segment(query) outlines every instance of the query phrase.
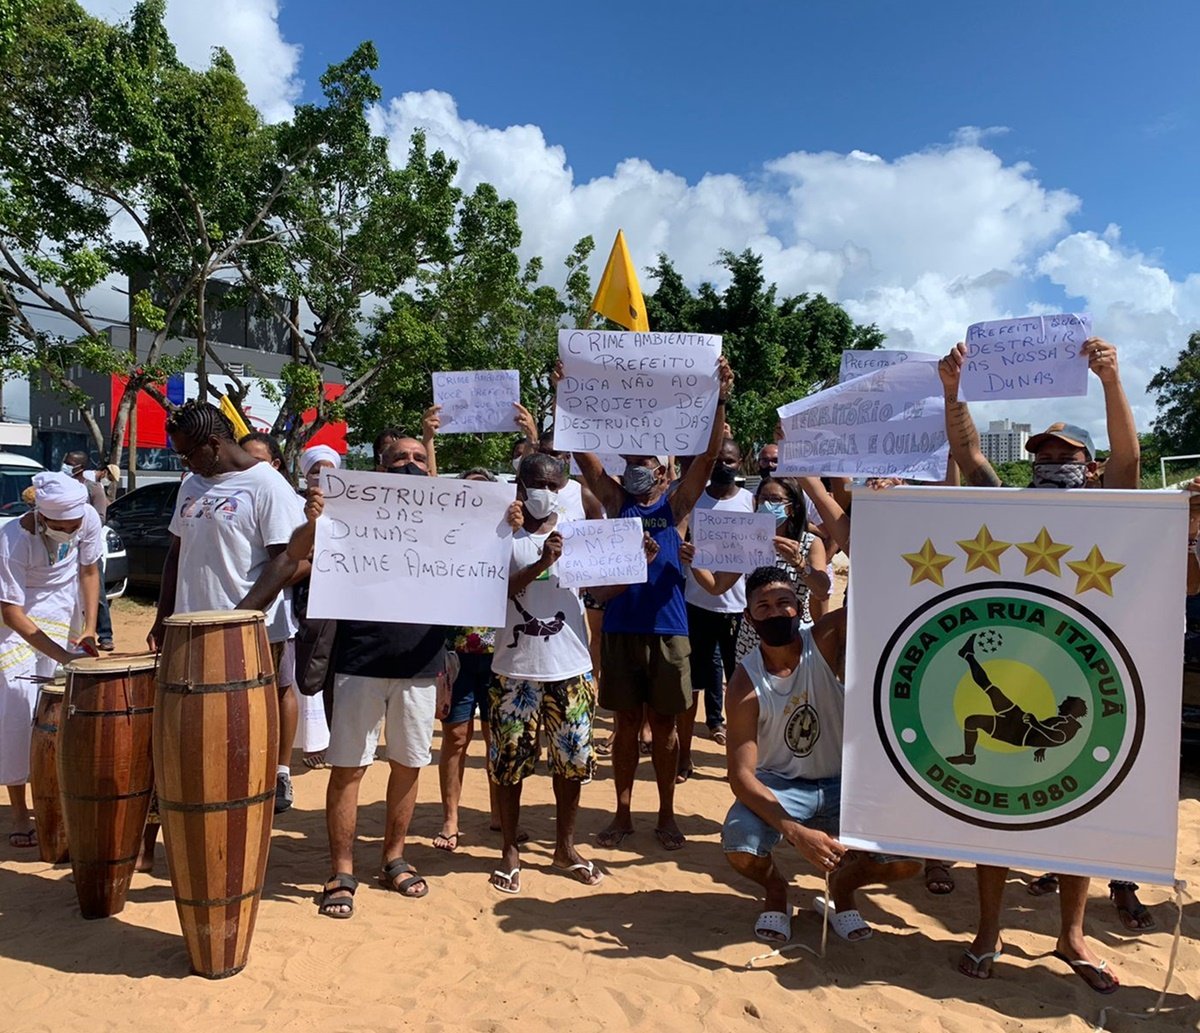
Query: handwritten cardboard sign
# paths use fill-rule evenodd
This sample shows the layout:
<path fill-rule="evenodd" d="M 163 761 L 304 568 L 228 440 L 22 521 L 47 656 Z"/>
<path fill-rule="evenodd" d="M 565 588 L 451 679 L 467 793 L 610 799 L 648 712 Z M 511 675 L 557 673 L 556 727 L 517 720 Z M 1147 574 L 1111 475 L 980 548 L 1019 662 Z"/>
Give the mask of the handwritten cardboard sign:
<path fill-rule="evenodd" d="M 935 362 L 909 360 L 829 388 L 777 409 L 785 432 L 779 444 L 778 476 L 808 475 L 861 477 L 888 476 L 935 482 L 945 478 L 949 449 L 945 427 L 943 391 Z"/>
<path fill-rule="evenodd" d="M 845 382 L 909 360 L 926 361 L 935 361 L 940 357 L 931 353 L 883 349 L 861 350 L 850 349 L 843 352 L 841 356 L 839 382 Z"/>
<path fill-rule="evenodd" d="M 512 535 L 505 516 L 516 495 L 513 484 L 340 470 L 321 473 L 326 505 L 317 527 L 308 613 L 311 617 L 441 625 L 504 626 Z"/>
<path fill-rule="evenodd" d="M 614 332 L 599 330 L 559 330 L 558 347 L 564 375 L 557 388 L 555 412 L 555 446 L 560 450 L 629 455 L 700 455 L 707 449 L 719 393 L 718 360 L 722 350 L 720 336 L 696 333 Z"/>
<path fill-rule="evenodd" d="M 520 401 L 519 373 L 515 370 L 486 370 L 482 371 L 433 372 L 432 377 L 434 403 L 441 407 L 439 433 L 512 433 L 516 430 L 514 404 Z"/>
<path fill-rule="evenodd" d="M 645 583 L 647 579 L 647 565 L 643 542 L 643 523 L 637 518 L 614 519 L 562 522 L 557 526 L 563 537 L 563 552 L 554 566 L 560 585 L 568 588 Z"/>
<path fill-rule="evenodd" d="M 960 399 L 970 401 L 1067 397 L 1087 395 L 1088 360 L 1081 354 L 1082 345 L 1092 334 L 1091 318 L 1087 315 L 1061 314 L 1048 316 L 1034 316 L 977 323 L 968 327 L 965 341 L 967 356 L 960 383 Z"/>
<path fill-rule="evenodd" d="M 773 541 L 776 531 L 776 519 L 768 512 L 754 513 L 707 509 L 695 509 L 691 519 L 692 540 L 696 551 L 692 566 L 710 571 L 749 573 L 762 566 L 774 565 L 776 557 Z"/>

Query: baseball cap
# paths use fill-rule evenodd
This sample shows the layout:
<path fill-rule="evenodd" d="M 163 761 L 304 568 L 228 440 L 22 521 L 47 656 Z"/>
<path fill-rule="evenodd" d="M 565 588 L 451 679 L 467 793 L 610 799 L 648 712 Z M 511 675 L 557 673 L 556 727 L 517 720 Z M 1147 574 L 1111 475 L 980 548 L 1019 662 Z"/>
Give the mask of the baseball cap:
<path fill-rule="evenodd" d="M 1050 438 L 1056 438 L 1076 447 L 1083 448 L 1089 461 L 1095 459 L 1095 449 L 1090 435 L 1088 431 L 1078 426 L 1062 422 L 1058 422 L 1051 425 L 1044 431 L 1029 438 L 1025 446 L 1026 450 L 1031 453 L 1036 453 Z"/>

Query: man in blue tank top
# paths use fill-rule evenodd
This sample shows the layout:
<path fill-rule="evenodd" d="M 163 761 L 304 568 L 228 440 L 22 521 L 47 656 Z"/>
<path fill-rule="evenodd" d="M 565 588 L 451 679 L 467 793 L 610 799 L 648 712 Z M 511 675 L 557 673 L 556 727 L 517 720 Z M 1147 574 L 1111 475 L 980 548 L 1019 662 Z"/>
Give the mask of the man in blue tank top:
<path fill-rule="evenodd" d="M 586 483 L 610 517 L 637 517 L 658 546 L 658 554 L 649 567 L 646 583 L 630 586 L 607 605 L 602 632 L 600 706 L 616 712 L 612 754 L 617 801 L 613 821 L 596 837 L 601 846 L 614 847 L 633 831 L 630 809 L 639 751 L 638 736 L 644 713 L 648 713 L 652 736 L 652 758 L 660 798 L 655 833 L 664 848 L 675 851 L 686 843 L 673 814 L 679 747 L 675 719 L 691 706 L 688 625 L 684 593 L 685 580 L 679 554 L 687 519 L 707 484 L 725 435 L 725 407 L 734 377 L 724 357 L 719 360 L 720 390 L 705 454 L 697 457 L 674 491 L 667 495 L 666 456 L 625 456 L 626 466 L 621 482 L 607 474 L 598 456 L 581 452 L 574 454 Z"/>
<path fill-rule="evenodd" d="M 772 853 L 782 840 L 829 878 L 830 900 L 815 898 L 815 909 L 828 912 L 831 928 L 840 938 L 854 942 L 871 936 L 871 930 L 854 905 L 857 890 L 870 884 L 887 883 L 915 876 L 923 868 L 919 860 L 855 852 L 837 840 L 840 806 L 847 612 L 841 608 L 820 619 L 811 629 L 800 629 L 800 602 L 787 572 L 776 566 L 760 567 L 747 577 L 745 617 L 759 634 L 759 645 L 744 658 L 730 682 L 727 695 L 727 758 L 729 782 L 736 798 L 723 824 L 722 847 L 731 866 L 763 888 L 766 901 L 753 929 L 758 940 L 778 944 L 790 939 L 792 925 L 787 882 L 775 865 Z"/>

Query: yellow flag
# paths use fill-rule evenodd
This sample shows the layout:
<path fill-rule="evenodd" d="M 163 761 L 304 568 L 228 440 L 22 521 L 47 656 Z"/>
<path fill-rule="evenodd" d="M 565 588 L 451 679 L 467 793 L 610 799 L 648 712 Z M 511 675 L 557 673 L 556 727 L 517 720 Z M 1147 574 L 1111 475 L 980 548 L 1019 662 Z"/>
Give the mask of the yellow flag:
<path fill-rule="evenodd" d="M 642 295 L 631 257 L 622 231 L 618 230 L 609 258 L 592 303 L 592 310 L 631 331 L 646 331 L 650 329 Z"/>
<path fill-rule="evenodd" d="M 237 441 L 252 432 L 228 397 L 223 395 L 221 398 L 219 407 L 222 413 L 232 424 Z"/>

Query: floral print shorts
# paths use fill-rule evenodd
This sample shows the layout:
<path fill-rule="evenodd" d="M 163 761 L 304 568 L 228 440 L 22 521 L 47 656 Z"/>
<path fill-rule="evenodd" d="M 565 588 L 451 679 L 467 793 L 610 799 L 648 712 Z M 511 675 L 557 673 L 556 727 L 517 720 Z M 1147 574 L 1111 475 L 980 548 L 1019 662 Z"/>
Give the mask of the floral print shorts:
<path fill-rule="evenodd" d="M 569 780 L 587 781 L 593 774 L 592 726 L 596 703 L 594 686 L 590 673 L 559 681 L 546 682 L 504 677 L 497 678 L 491 686 L 489 719 L 491 738 L 488 760 L 489 775 L 494 784 L 514 786 L 533 773 L 539 754 L 539 728 L 547 741 L 549 767 L 553 774 Z"/>

